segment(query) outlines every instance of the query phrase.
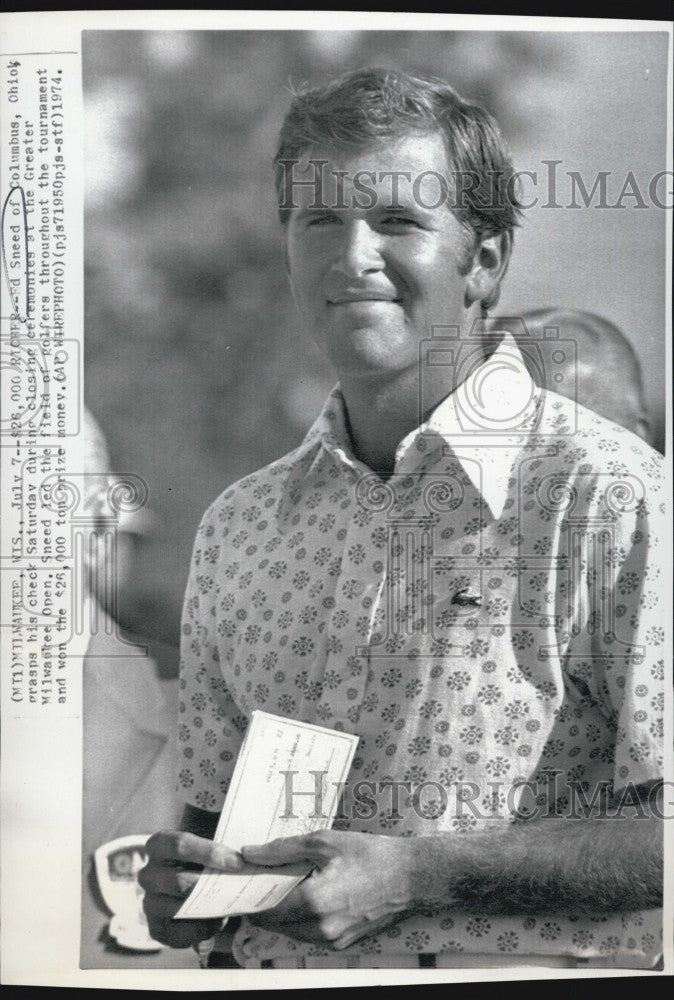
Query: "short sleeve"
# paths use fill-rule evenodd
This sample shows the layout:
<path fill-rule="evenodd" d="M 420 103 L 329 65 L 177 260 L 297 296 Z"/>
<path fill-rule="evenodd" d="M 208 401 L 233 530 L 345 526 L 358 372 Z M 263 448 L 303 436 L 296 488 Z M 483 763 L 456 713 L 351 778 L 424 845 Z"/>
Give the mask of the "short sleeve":
<path fill-rule="evenodd" d="M 233 699 L 221 670 L 218 642 L 218 565 L 220 553 L 219 533 L 220 523 L 214 508 L 210 508 L 202 519 L 194 544 L 189 576 L 184 600 L 181 632 L 180 683 L 177 760 L 177 789 L 184 802 L 209 811 L 219 811 L 222 807 L 246 724 Z"/>

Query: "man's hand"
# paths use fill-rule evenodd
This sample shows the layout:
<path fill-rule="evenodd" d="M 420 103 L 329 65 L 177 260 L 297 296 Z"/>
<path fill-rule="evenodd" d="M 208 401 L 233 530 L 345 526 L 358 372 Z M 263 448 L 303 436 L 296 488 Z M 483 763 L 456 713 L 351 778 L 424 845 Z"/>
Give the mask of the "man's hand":
<path fill-rule="evenodd" d="M 338 950 L 412 913 L 459 909 L 469 913 L 507 915 L 541 913 L 599 914 L 662 907 L 663 884 L 663 807 L 661 782 L 637 788 L 634 800 L 618 800 L 613 813 L 581 818 L 550 817 L 519 823 L 497 823 L 493 829 L 465 836 L 444 833 L 432 836 L 401 838 L 327 830 L 305 836 L 276 840 L 261 847 L 242 847 L 245 862 L 273 866 L 309 860 L 317 869 L 288 895 L 278 907 L 249 918 L 262 927 L 299 939 L 327 944 Z"/>
<path fill-rule="evenodd" d="M 145 893 L 143 907 L 147 917 L 151 937 L 161 943 L 174 948 L 187 948 L 213 936 L 222 927 L 222 920 L 173 920 L 175 914 L 191 891 L 203 866 L 230 872 L 239 872 L 245 865 L 239 853 L 192 833 L 180 831 L 169 831 L 155 834 L 148 841 L 145 848 L 149 861 L 139 873 L 138 880 Z"/>
<path fill-rule="evenodd" d="M 279 866 L 307 860 L 317 865 L 311 875 L 301 883 L 275 908 L 248 917 L 258 926 L 304 941 L 318 942 L 339 950 L 405 916 L 413 906 L 410 893 L 413 840 L 366 834 L 325 830 L 303 836 L 278 839 L 265 845 L 243 847 L 241 852 L 246 862 L 268 866 Z"/>

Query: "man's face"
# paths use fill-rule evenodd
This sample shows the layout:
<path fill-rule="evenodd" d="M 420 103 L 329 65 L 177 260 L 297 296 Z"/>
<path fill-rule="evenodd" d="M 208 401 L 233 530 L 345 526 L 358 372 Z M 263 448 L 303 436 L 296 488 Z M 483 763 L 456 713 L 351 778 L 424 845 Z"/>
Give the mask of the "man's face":
<path fill-rule="evenodd" d="M 446 197 L 438 207 L 429 207 L 440 201 L 441 190 L 437 175 L 449 177 L 444 143 L 439 135 L 413 135 L 361 152 L 312 149 L 295 168 L 295 178 L 305 181 L 316 176 L 307 159 L 329 161 L 322 174 L 327 180 L 320 199 L 328 208 L 311 208 L 316 196 L 313 187 L 294 186 L 294 204 L 287 226 L 287 258 L 293 293 L 305 328 L 334 366 L 340 378 L 369 378 L 380 373 L 384 378 L 419 366 L 419 341 L 430 337 L 432 324 L 464 324 L 467 311 L 465 265 L 470 238 L 448 207 Z M 338 193 L 334 176 L 340 171 L 342 191 Z M 393 185 L 390 173 L 398 171 L 398 191 Z M 363 186 L 372 189 L 375 195 L 364 193 Z"/>

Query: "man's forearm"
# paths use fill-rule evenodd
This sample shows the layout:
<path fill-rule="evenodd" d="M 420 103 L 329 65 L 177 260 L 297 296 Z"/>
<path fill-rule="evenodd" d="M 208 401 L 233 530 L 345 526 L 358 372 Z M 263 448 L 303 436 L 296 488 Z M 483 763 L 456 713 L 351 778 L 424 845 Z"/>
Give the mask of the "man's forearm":
<path fill-rule="evenodd" d="M 409 884 L 414 909 L 454 907 L 476 913 L 506 914 L 560 912 L 581 914 L 644 909 L 662 905 L 663 860 L 662 823 L 652 816 L 647 819 L 628 818 L 588 819 L 553 818 L 512 825 L 498 831 L 471 835 L 451 834 L 419 839 L 411 843 L 412 865 Z"/>

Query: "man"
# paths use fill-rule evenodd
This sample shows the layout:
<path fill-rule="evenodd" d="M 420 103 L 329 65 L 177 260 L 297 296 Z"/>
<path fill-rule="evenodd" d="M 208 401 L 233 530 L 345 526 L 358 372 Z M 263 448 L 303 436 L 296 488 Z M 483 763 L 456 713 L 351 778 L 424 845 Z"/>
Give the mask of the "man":
<path fill-rule="evenodd" d="M 390 967 L 534 961 L 557 965 L 608 954 L 650 965 L 657 954 L 662 847 L 653 791 L 662 769 L 662 638 L 651 549 L 658 542 L 658 456 L 633 435 L 532 382 L 512 337 L 487 333 L 485 312 L 497 302 L 518 215 L 509 154 L 493 120 L 443 83 L 384 70 L 362 70 L 297 96 L 284 123 L 276 165 L 286 262 L 302 323 L 335 366 L 340 381 L 300 448 L 226 491 L 205 514 L 196 543 L 184 612 L 179 784 L 186 803 L 183 830 L 156 834 L 141 879 L 152 934 L 179 948 L 215 935 L 221 922 L 172 920 L 203 864 L 232 872 L 250 863 L 276 866 L 308 858 L 317 867 L 277 908 L 242 921 L 231 942 L 237 964 L 255 967 Z M 361 737 L 340 816 L 331 831 L 231 851 L 210 842 L 251 710 L 256 708 L 356 733 Z"/>

